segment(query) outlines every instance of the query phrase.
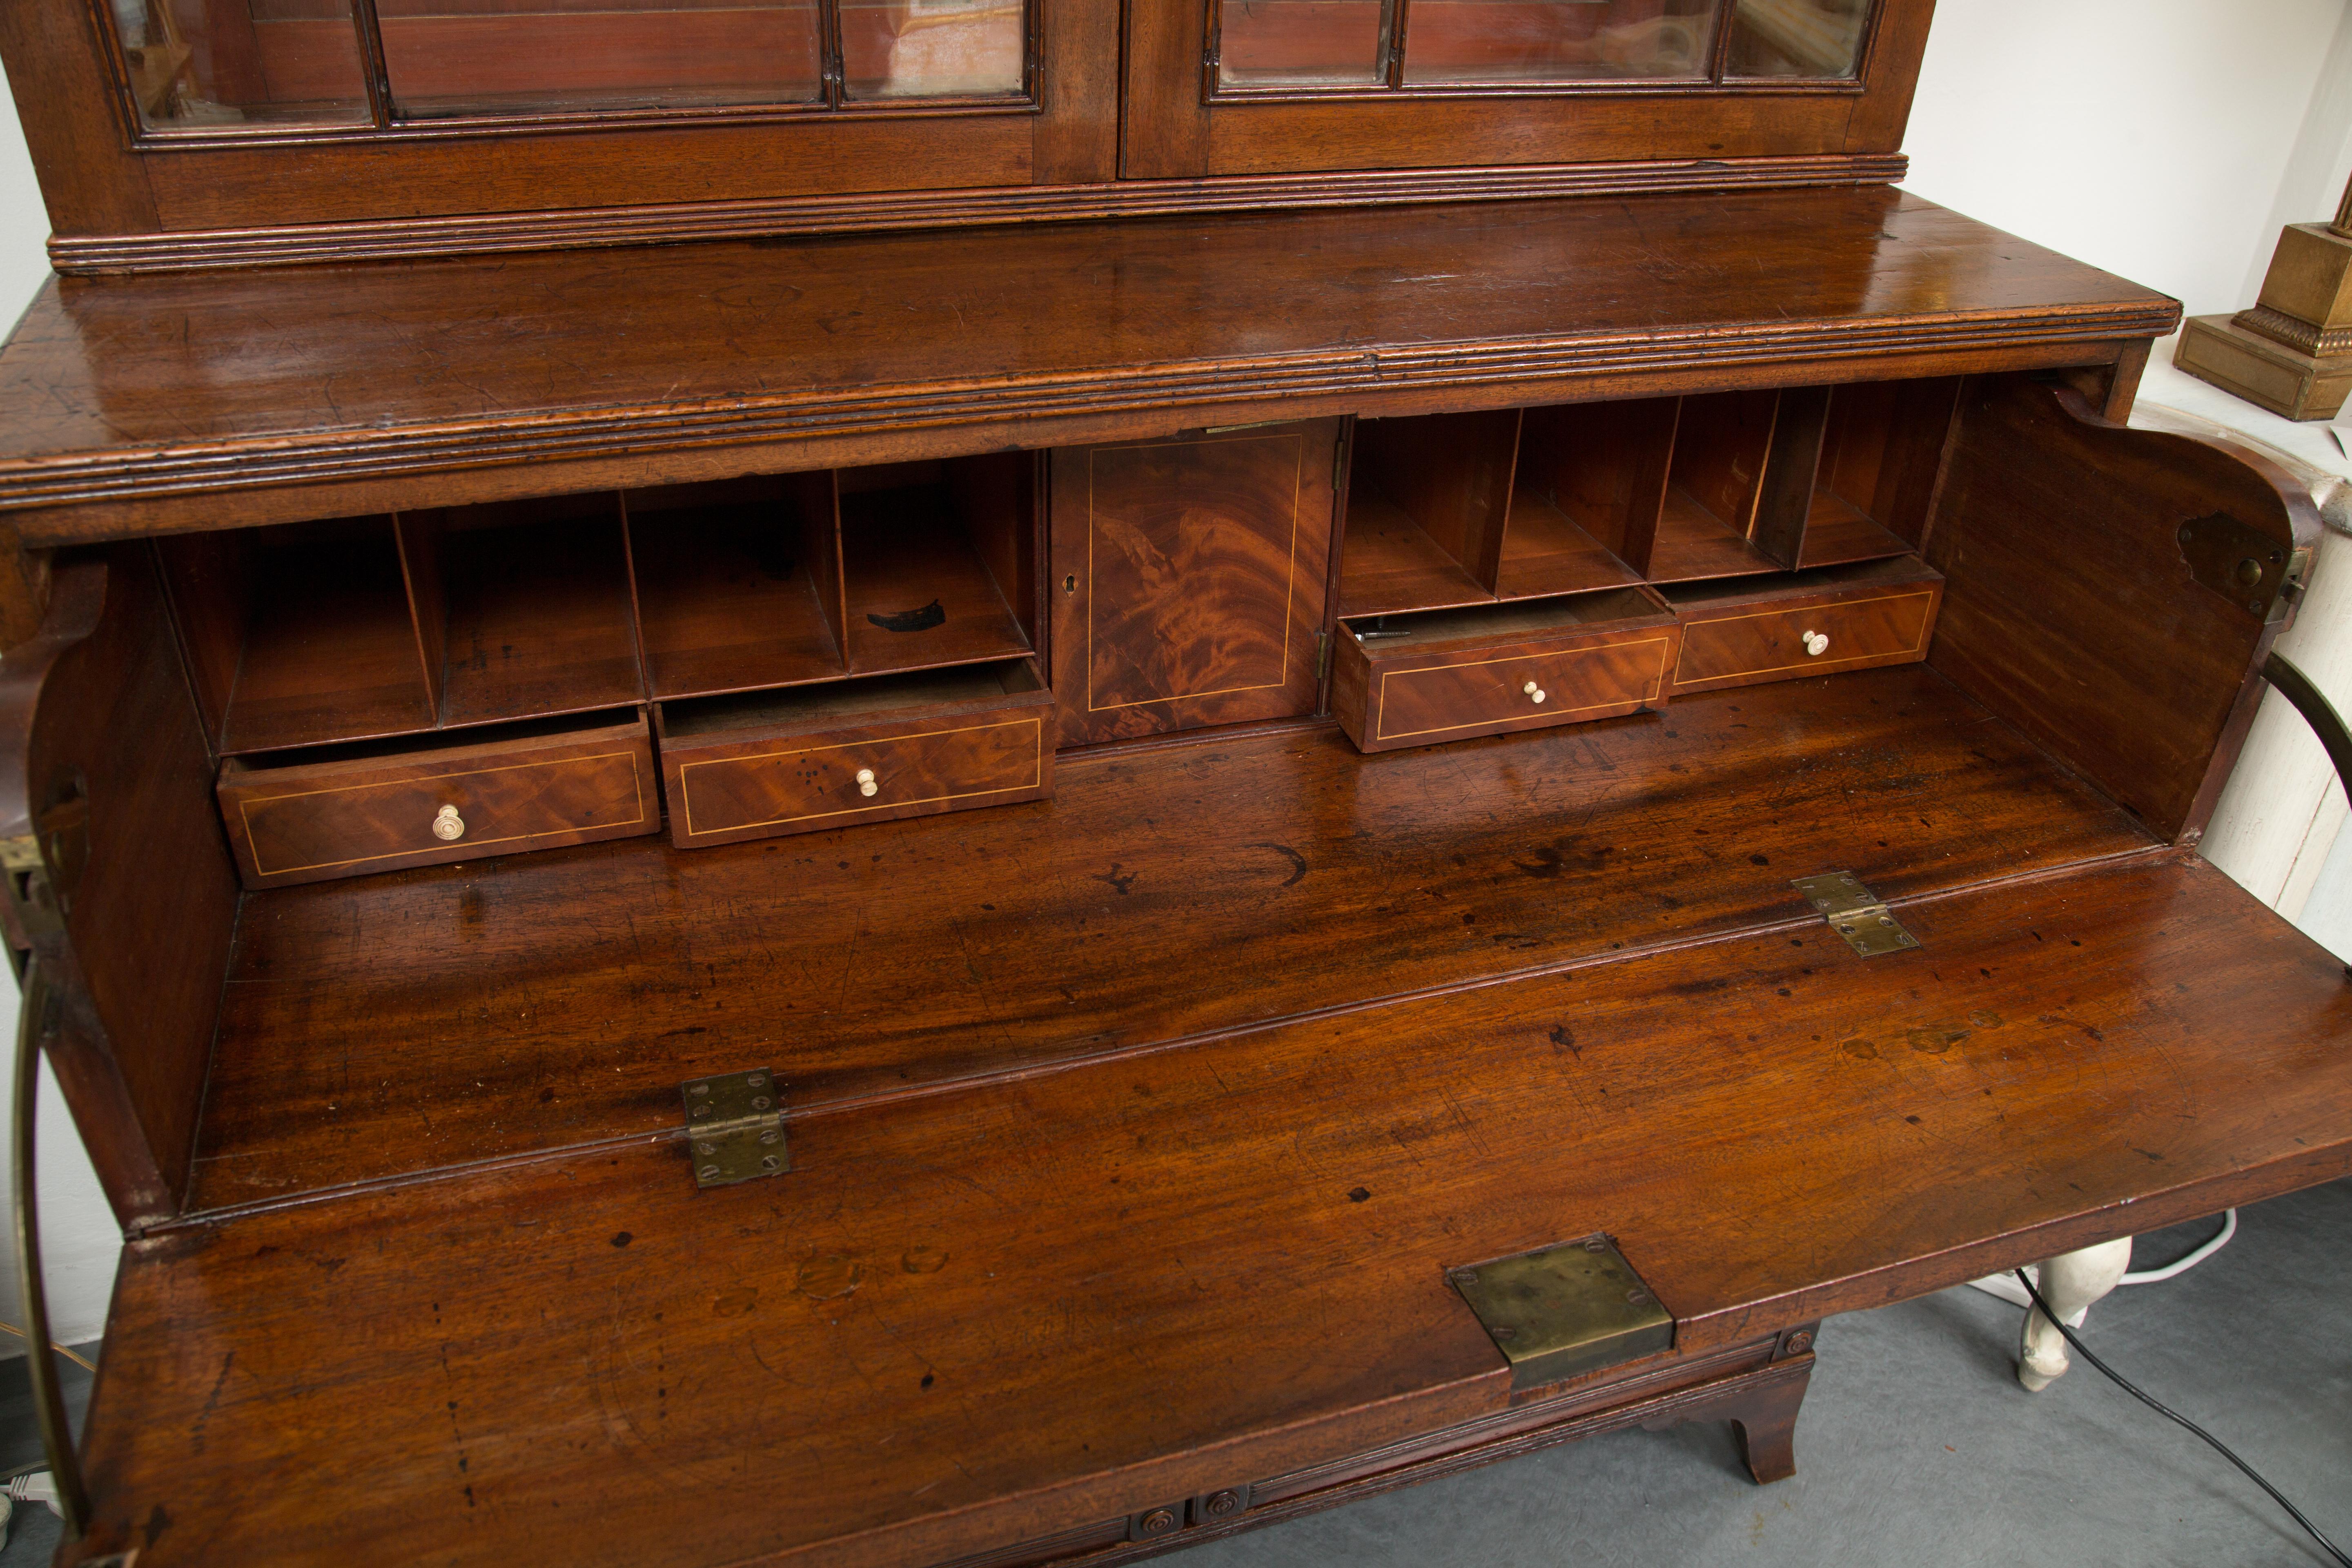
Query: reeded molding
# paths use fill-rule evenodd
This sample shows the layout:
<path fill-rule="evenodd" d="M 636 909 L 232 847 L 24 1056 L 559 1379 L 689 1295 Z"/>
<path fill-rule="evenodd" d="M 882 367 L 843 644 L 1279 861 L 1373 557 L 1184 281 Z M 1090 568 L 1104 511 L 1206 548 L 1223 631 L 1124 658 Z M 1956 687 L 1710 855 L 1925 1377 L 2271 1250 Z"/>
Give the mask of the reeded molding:
<path fill-rule="evenodd" d="M 1893 184 L 1908 171 L 1901 153 L 1590 163 L 1223 177 L 653 205 L 124 236 L 53 237 L 47 245 L 53 267 L 63 275 L 98 275 L 545 250 L 1233 212 L 1705 191 L 1736 191 Z"/>
<path fill-rule="evenodd" d="M 305 482 L 338 481 L 495 465 L 993 423 L 1040 417 L 1266 402 L 1334 394 L 1359 396 L 1566 377 L 1727 368 L 1763 363 L 1981 350 L 2163 335 L 2178 323 L 2179 306 L 2163 300 L 1860 320 L 1776 321 L 1649 331 L 1526 337 L 1361 350 L 1333 348 L 1263 357 L 1107 366 L 1030 376 L 870 386 L 828 386 L 785 394 L 556 413 L 530 413 L 386 428 L 326 429 L 295 435 L 70 454 L 0 463 L 0 509 L 58 505 Z"/>

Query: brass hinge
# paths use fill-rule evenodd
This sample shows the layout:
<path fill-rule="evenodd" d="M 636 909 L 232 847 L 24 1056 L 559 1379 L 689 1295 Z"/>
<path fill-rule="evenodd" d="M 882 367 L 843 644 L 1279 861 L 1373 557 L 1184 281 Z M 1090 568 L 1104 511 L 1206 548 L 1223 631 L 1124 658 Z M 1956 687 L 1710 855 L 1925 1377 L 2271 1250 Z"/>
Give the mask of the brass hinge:
<path fill-rule="evenodd" d="M 1860 956 L 1870 957 L 1917 947 L 1917 941 L 1889 912 L 1886 906 L 1849 871 L 1794 879 L 1791 883 Z"/>
<path fill-rule="evenodd" d="M 680 1086 L 697 1185 L 707 1189 L 784 1173 L 791 1168 L 781 1110 L 782 1097 L 770 1069 L 763 1068 L 691 1080 Z"/>
<path fill-rule="evenodd" d="M 1328 633 L 1318 633 L 1315 671 L 1315 678 L 1318 682 L 1325 679 L 1328 668 L 1330 644 L 1330 637 Z"/>
<path fill-rule="evenodd" d="M 2247 613 L 2266 620 L 2281 604 L 2282 592 L 2290 580 L 2292 548 L 2223 511 L 2181 522 L 2175 534 L 2179 553 L 2196 583 L 2242 606 Z"/>
<path fill-rule="evenodd" d="M 1514 1389 L 1532 1388 L 1671 1348 L 1675 1322 L 1606 1235 L 1595 1235 L 1528 1253 L 1449 1270 L 1447 1277 L 1510 1365 Z"/>

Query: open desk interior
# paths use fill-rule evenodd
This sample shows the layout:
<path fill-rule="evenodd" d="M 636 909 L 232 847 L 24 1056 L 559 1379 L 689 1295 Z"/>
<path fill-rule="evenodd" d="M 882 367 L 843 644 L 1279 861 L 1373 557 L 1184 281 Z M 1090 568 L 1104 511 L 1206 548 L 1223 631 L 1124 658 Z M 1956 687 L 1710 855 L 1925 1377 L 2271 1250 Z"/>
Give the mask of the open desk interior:
<path fill-rule="evenodd" d="M 1927 0 L 1546 6 L 1533 33 L 1490 7 L 843 3 L 738 19 L 630 11 L 127 5 L 29 0 L 0 16 L 64 270 L 0 351 L 0 882 L 27 1008 L 125 1237 L 64 1568 L 209 1563 L 1107 1565 L 1625 1425 L 1729 1420 L 1757 1481 L 1786 1478 L 1822 1320 L 2343 1174 L 2352 1163 L 2352 1000 L 2342 966 L 2196 856 L 2317 536 L 2310 499 L 2249 452 L 2125 424 L 2171 300 L 1893 189 Z"/>

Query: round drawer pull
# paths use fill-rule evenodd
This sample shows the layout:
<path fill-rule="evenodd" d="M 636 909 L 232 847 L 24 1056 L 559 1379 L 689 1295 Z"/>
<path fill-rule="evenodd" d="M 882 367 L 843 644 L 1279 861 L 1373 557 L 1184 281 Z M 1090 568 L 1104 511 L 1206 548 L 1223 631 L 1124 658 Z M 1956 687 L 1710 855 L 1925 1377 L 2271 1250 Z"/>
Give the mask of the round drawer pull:
<path fill-rule="evenodd" d="M 455 805 L 443 805 L 431 823 L 431 830 L 437 838 L 446 841 L 454 841 L 461 837 L 466 831 L 466 825 Z"/>
<path fill-rule="evenodd" d="M 858 771 L 856 776 L 862 796 L 872 797 L 877 794 L 879 786 L 874 771 L 870 768 L 865 768 Z"/>
<path fill-rule="evenodd" d="M 1528 696 L 1534 703 L 1540 704 L 1547 700 L 1548 693 L 1538 687 L 1537 682 L 1531 679 L 1523 684 L 1523 693 Z"/>
<path fill-rule="evenodd" d="M 1828 648 L 1830 638 L 1825 635 L 1807 629 L 1802 635 L 1802 643 L 1809 657 L 1819 657 Z"/>

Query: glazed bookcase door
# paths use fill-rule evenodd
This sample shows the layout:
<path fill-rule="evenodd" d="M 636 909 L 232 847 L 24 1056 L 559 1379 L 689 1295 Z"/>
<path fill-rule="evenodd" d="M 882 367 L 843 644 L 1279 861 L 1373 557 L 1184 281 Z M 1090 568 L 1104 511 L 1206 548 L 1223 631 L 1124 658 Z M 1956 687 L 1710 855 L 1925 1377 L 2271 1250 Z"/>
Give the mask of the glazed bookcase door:
<path fill-rule="evenodd" d="M 1053 459 L 1051 602 L 1054 686 L 1063 745 L 1080 744 L 1202 726 L 1308 714 L 1318 703 L 1318 647 L 1328 575 L 1339 420 L 1317 421 L 1056 451 Z"/>
<path fill-rule="evenodd" d="M 1804 157 L 1892 153 L 1899 146 L 1933 0 L 1136 0 L 1129 8 L 1127 128 L 1121 172 L 1133 178 L 1514 164 Z"/>
<path fill-rule="evenodd" d="M 350 242 L 364 246 L 370 226 L 545 213 L 559 229 L 586 212 L 1095 182 L 1115 175 L 1117 9 L 1051 0 L 46 0 L 0 16 L 0 40 L 65 263 L 103 265 L 104 250 L 82 257 L 72 242 L 298 226 L 357 226 Z M 658 211 L 639 238 L 665 237 Z"/>

